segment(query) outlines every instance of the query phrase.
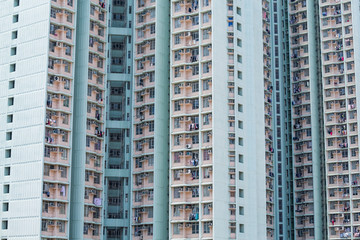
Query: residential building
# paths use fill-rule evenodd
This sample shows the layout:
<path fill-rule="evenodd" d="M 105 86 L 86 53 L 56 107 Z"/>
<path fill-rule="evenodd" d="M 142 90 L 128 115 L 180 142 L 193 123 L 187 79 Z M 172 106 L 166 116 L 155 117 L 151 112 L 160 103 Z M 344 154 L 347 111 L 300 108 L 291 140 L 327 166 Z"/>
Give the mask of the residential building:
<path fill-rule="evenodd" d="M 132 195 L 131 216 L 132 232 L 131 239 L 168 239 L 168 203 L 169 148 L 168 146 L 169 138 L 169 24 L 169 0 L 139 0 L 135 3 L 134 28 L 134 62 L 133 99 L 132 140 L 131 187 Z"/>
<path fill-rule="evenodd" d="M 106 129 L 106 135 L 107 153 L 106 151 L 104 190 L 104 210 L 105 210 L 103 223 L 104 229 L 103 239 L 131 239 L 130 219 L 131 187 L 131 126 L 132 116 L 131 118 L 132 104 L 131 100 L 132 90 L 132 54 L 133 40 L 132 36 L 133 22 L 133 1 L 123 0 L 119 1 L 109 1 L 109 7 L 110 11 L 109 16 L 108 37 L 108 50 L 109 58 L 107 62 L 108 69 L 107 76 L 107 87 L 106 100 L 107 106 Z"/>
<path fill-rule="evenodd" d="M 357 99 L 358 85 L 356 81 L 359 47 L 356 39 L 360 23 L 359 2 L 350 0 L 263 0 L 259 1 L 169 0 L 2 0 L 0 12 L 1 29 L 0 36 L 0 202 L 1 239 L 175 239 L 360 239 L 359 203 L 359 160 Z"/>

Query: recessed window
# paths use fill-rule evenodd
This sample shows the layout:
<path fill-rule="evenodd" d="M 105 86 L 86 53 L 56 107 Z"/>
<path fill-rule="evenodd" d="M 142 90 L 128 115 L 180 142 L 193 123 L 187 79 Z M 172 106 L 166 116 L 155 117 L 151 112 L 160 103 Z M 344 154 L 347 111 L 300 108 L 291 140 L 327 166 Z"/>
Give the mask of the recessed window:
<path fill-rule="evenodd" d="M 243 189 L 239 189 L 239 196 L 240 198 L 244 198 L 244 190 Z"/>
<path fill-rule="evenodd" d="M 10 72 L 15 72 L 16 70 L 16 64 L 10 64 Z"/>
<path fill-rule="evenodd" d="M 237 14 L 240 15 L 241 15 L 241 8 L 237 7 Z"/>
<path fill-rule="evenodd" d="M 241 224 L 240 223 L 239 228 L 240 233 L 244 233 L 244 224 Z"/>
<path fill-rule="evenodd" d="M 4 176 L 10 176 L 10 167 L 5 167 L 4 170 Z"/>
<path fill-rule="evenodd" d="M 4 174 L 5 176 L 9 176 L 10 174 L 10 167 L 5 167 L 4 170 Z"/>
<path fill-rule="evenodd" d="M 240 206 L 239 207 L 239 215 L 244 215 L 244 207 Z"/>
<path fill-rule="evenodd" d="M 5 194 L 9 193 L 10 191 L 10 186 L 11 185 L 8 184 L 4 185 L 3 192 Z"/>
<path fill-rule="evenodd" d="M 11 50 L 11 56 L 13 56 L 17 54 L 17 48 L 16 47 L 12 47 Z"/>
<path fill-rule="evenodd" d="M 4 221 L 2 221 L 2 230 L 7 230 L 8 228 L 8 221 L 6 220 Z"/>
<path fill-rule="evenodd" d="M 237 46 L 242 47 L 242 40 L 241 39 L 237 39 Z"/>
<path fill-rule="evenodd" d="M 9 209 L 9 203 L 3 203 L 2 210 L 3 212 L 7 212 Z"/>
<path fill-rule="evenodd" d="M 242 96 L 243 94 L 242 88 L 238 87 L 238 95 Z"/>
<path fill-rule="evenodd" d="M 14 99 L 15 98 L 11 97 L 9 98 L 8 99 L 8 106 L 13 106 L 14 104 Z"/>
<path fill-rule="evenodd" d="M 15 7 L 19 6 L 20 2 L 20 0 L 14 0 L 14 7 Z"/>
<path fill-rule="evenodd" d="M 6 135 L 6 139 L 7 141 L 12 140 L 12 132 L 7 132 Z"/>
<path fill-rule="evenodd" d="M 238 31 L 242 31 L 242 27 L 240 23 L 237 23 L 237 29 Z"/>
<path fill-rule="evenodd" d="M 13 31 L 12 34 L 12 39 L 17 39 L 18 35 L 18 31 Z"/>
<path fill-rule="evenodd" d="M 17 14 L 15 15 L 13 15 L 13 23 L 17 23 L 19 20 L 19 15 Z"/>
<path fill-rule="evenodd" d="M 238 144 L 241 146 L 243 146 L 243 138 L 238 138 Z"/>
<path fill-rule="evenodd" d="M 15 80 L 11 80 L 10 82 L 9 80 L 9 89 L 11 89 L 15 88 Z"/>
<path fill-rule="evenodd" d="M 11 149 L 6 149 L 5 152 L 5 158 L 11 158 Z"/>
<path fill-rule="evenodd" d="M 237 55 L 237 61 L 240 63 L 242 63 L 242 56 L 241 55 Z"/>
<path fill-rule="evenodd" d="M 239 180 L 244 180 L 244 173 L 243 172 L 239 172 Z"/>
<path fill-rule="evenodd" d="M 242 79 L 242 72 L 240 71 L 239 70 L 237 75 L 239 75 L 237 77 L 239 78 L 237 79 Z"/>
<path fill-rule="evenodd" d="M 243 112 L 243 105 L 242 104 L 238 104 L 238 112 Z"/>
<path fill-rule="evenodd" d="M 238 121 L 238 128 L 243 129 L 243 121 Z"/>
<path fill-rule="evenodd" d="M 10 114 L 8 115 L 7 116 L 7 123 L 12 123 L 13 121 L 13 116 L 14 115 Z"/>
<path fill-rule="evenodd" d="M 243 157 L 243 155 L 239 154 L 239 163 L 243 163 L 244 162 Z"/>

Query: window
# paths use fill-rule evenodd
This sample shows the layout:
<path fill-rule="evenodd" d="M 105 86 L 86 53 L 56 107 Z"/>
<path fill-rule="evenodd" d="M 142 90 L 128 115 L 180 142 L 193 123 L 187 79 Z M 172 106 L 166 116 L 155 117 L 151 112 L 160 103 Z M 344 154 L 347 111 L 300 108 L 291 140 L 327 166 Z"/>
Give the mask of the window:
<path fill-rule="evenodd" d="M 243 189 L 239 189 L 239 198 L 244 198 L 244 190 Z"/>
<path fill-rule="evenodd" d="M 10 167 L 4 167 L 4 176 L 10 176 Z"/>
<path fill-rule="evenodd" d="M 192 234 L 198 234 L 199 232 L 199 224 L 197 223 L 193 223 L 192 226 Z"/>
<path fill-rule="evenodd" d="M 203 40 L 206 40 L 210 38 L 210 36 L 211 30 L 209 29 L 205 29 L 204 31 L 203 29 L 203 33 L 202 37 L 203 35 Z"/>
<path fill-rule="evenodd" d="M 239 207 L 239 215 L 244 215 L 244 207 L 240 206 Z"/>
<path fill-rule="evenodd" d="M 6 149 L 5 152 L 5 158 L 11 158 L 11 149 Z"/>
<path fill-rule="evenodd" d="M 175 101 L 174 104 L 174 111 L 180 111 L 181 109 L 181 101 Z"/>
<path fill-rule="evenodd" d="M 240 23 L 237 23 L 237 29 L 238 31 L 242 31 L 242 27 Z"/>
<path fill-rule="evenodd" d="M 209 197 L 210 195 L 209 187 L 210 189 L 211 185 L 210 185 L 208 186 L 204 186 L 203 191 L 203 197 Z"/>
<path fill-rule="evenodd" d="M 244 180 L 244 173 L 243 172 L 239 172 L 239 180 Z"/>
<path fill-rule="evenodd" d="M 4 184 L 3 193 L 6 194 L 10 192 L 10 185 L 6 184 L 5 186 Z"/>
<path fill-rule="evenodd" d="M 18 31 L 13 31 L 12 34 L 12 39 L 17 39 L 18 35 Z"/>
<path fill-rule="evenodd" d="M 17 23 L 19 20 L 19 15 L 17 14 L 15 15 L 13 15 L 13 23 Z"/>
<path fill-rule="evenodd" d="M 205 233 L 210 233 L 210 226 L 213 224 L 210 222 L 205 222 L 203 226 L 204 226 L 203 231 Z"/>
<path fill-rule="evenodd" d="M 15 72 L 16 70 L 16 64 L 10 64 L 10 72 Z"/>
<path fill-rule="evenodd" d="M 237 12 L 236 10 L 237 14 L 241 16 L 241 8 L 237 7 Z"/>
<path fill-rule="evenodd" d="M 181 18 L 176 18 L 175 21 L 175 28 L 180 28 L 181 26 Z"/>
<path fill-rule="evenodd" d="M 203 23 L 206 23 L 210 21 L 210 19 L 211 13 L 209 12 L 207 12 L 203 14 Z"/>
<path fill-rule="evenodd" d="M 210 54 L 209 48 L 210 49 L 211 48 L 210 45 L 206 45 L 208 46 L 204 46 L 203 49 L 203 56 L 209 56 Z"/>
<path fill-rule="evenodd" d="M 7 141 L 12 140 L 12 132 L 7 132 L 6 135 L 6 139 Z"/>
<path fill-rule="evenodd" d="M 242 63 L 242 56 L 241 55 L 237 55 L 237 61 L 240 63 Z"/>
<path fill-rule="evenodd" d="M 181 43 L 181 37 L 180 39 L 181 35 L 182 34 L 177 34 L 176 36 L 175 34 L 174 44 L 176 45 Z"/>
<path fill-rule="evenodd" d="M 20 2 L 20 0 L 14 0 L 14 7 L 15 7 L 19 6 Z"/>
<path fill-rule="evenodd" d="M 11 50 L 11 56 L 13 56 L 17 54 L 17 48 L 16 47 L 12 47 Z"/>
<path fill-rule="evenodd" d="M 2 230 L 4 230 L 8 229 L 8 221 L 6 220 L 4 221 L 2 221 Z"/>
<path fill-rule="evenodd" d="M 2 211 L 4 212 L 7 212 L 9 209 L 9 203 L 3 203 L 2 207 Z"/>
<path fill-rule="evenodd" d="M 244 233 L 244 224 L 239 224 L 239 231 L 240 233 Z"/>
<path fill-rule="evenodd" d="M 150 138 L 149 141 L 149 149 L 154 149 L 154 138 Z"/>

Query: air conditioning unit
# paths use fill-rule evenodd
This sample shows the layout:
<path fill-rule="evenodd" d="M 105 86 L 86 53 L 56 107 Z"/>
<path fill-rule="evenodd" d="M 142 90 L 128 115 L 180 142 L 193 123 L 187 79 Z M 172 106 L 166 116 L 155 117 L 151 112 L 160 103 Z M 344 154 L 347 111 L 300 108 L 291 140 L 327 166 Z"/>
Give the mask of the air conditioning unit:
<path fill-rule="evenodd" d="M 59 47 L 63 46 L 62 45 L 62 43 L 60 42 L 56 42 L 56 46 Z"/>
<path fill-rule="evenodd" d="M 57 203 L 57 207 L 62 207 L 63 205 L 63 203 Z"/>
<path fill-rule="evenodd" d="M 60 79 L 60 77 L 58 76 L 54 76 L 54 80 L 57 81 L 61 80 Z"/>
<path fill-rule="evenodd" d="M 208 152 L 208 154 L 212 154 L 212 149 L 207 150 Z"/>
<path fill-rule="evenodd" d="M 57 226 L 62 226 L 63 224 L 63 222 L 59 221 L 57 222 Z"/>
<path fill-rule="evenodd" d="M 51 226 L 55 225 L 55 222 L 53 221 L 48 221 L 48 225 L 52 225 Z"/>
<path fill-rule="evenodd" d="M 193 148 L 192 147 L 192 145 L 190 144 L 186 144 L 186 148 L 189 149 Z"/>
<path fill-rule="evenodd" d="M 208 189 L 211 190 L 213 188 L 211 184 L 209 187 L 208 185 Z"/>
<path fill-rule="evenodd" d="M 186 224 L 185 225 L 186 228 L 190 228 L 191 226 L 192 225 L 188 223 Z"/>
<path fill-rule="evenodd" d="M 96 208 L 95 207 L 91 207 L 90 210 L 90 211 L 95 212 L 96 210 Z"/>
<path fill-rule="evenodd" d="M 49 206 L 51 207 L 55 207 L 55 203 L 53 202 L 49 202 Z"/>

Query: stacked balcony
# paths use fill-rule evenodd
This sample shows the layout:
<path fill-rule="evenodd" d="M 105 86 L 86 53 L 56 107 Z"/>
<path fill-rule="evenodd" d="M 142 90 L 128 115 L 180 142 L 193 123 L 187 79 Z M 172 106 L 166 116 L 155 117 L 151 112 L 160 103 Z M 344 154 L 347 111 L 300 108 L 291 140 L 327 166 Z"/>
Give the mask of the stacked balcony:
<path fill-rule="evenodd" d="M 358 159 L 357 109 L 353 38 L 352 26 L 351 1 L 340 1 L 329 0 L 320 2 L 321 45 L 323 68 L 322 66 L 324 97 L 324 107 L 325 139 L 328 205 L 328 223 L 329 239 L 354 238 L 359 238 L 359 221 L 357 211 L 358 181 L 359 177 L 357 172 L 359 164 Z"/>
<path fill-rule="evenodd" d="M 209 207 L 212 203 L 212 99 L 211 58 L 212 54 L 211 37 L 211 1 L 172 1 L 172 17 L 171 21 L 172 29 L 172 38 L 171 47 L 172 51 L 171 102 L 172 115 L 171 124 L 171 175 L 171 195 L 172 211 L 170 215 L 172 238 L 196 238 L 203 237 L 207 239 L 212 239 L 212 212 Z"/>

